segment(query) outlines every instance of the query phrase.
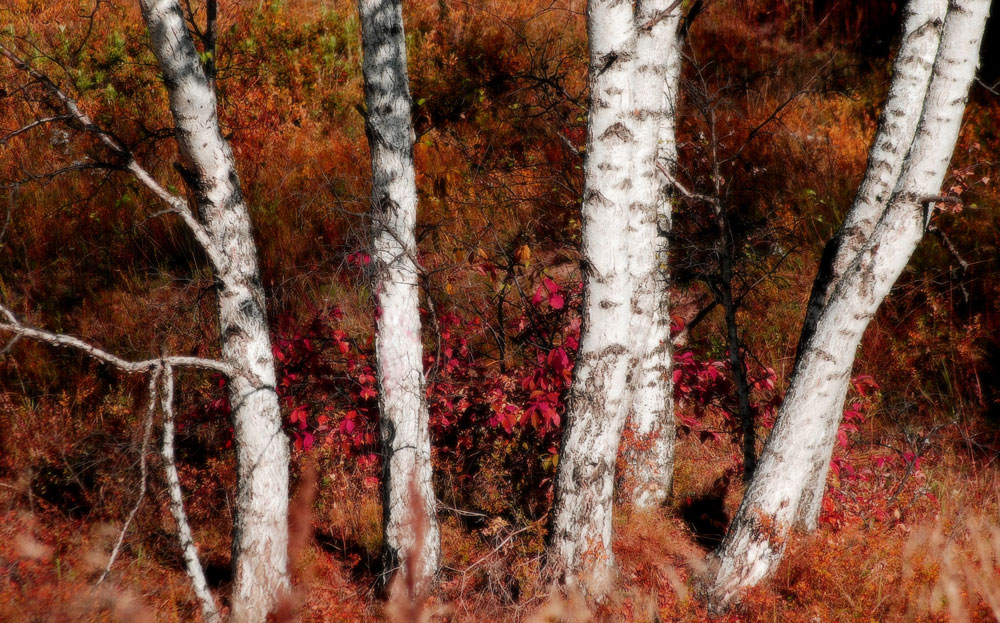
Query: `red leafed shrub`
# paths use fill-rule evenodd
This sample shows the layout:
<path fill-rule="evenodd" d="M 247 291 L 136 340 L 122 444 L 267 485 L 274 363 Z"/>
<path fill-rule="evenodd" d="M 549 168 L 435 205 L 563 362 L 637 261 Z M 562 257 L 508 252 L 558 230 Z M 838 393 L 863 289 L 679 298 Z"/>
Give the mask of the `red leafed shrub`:
<path fill-rule="evenodd" d="M 344 453 L 350 455 L 371 455 L 375 450 L 377 401 L 376 378 L 370 354 L 357 338 L 350 336 L 339 326 L 344 316 L 338 307 L 327 311 L 315 312 L 304 327 L 282 331 L 273 337 L 273 351 L 278 367 L 278 393 L 288 412 L 286 427 L 298 451 L 307 451 L 321 438 L 325 444 L 339 444 Z M 277 325 L 284 326 L 291 322 L 283 318 Z"/>
<path fill-rule="evenodd" d="M 567 290 L 546 277 L 522 314 L 511 315 L 504 329 L 521 354 L 511 365 L 502 365 L 481 351 L 488 332 L 484 318 L 444 310 L 432 318 L 425 314 L 424 325 L 435 329 L 425 360 L 427 405 L 439 477 L 460 485 L 451 491 L 453 498 L 464 499 L 472 489 L 484 449 L 497 472 L 488 474 L 523 486 L 526 498 L 494 491 L 493 503 L 538 508 L 548 501 L 558 457 L 558 440 L 565 412 L 564 395 L 572 380 L 572 361 L 579 343 L 580 323 L 577 313 L 582 285 Z M 307 452 L 319 444 L 355 461 L 358 477 L 370 479 L 381 452 L 378 443 L 378 390 L 370 338 L 348 335 L 342 327 L 343 315 L 338 307 L 323 311 L 314 311 L 304 325 L 293 327 L 291 318 L 278 318 L 272 346 L 277 366 L 277 390 L 285 417 L 285 428 L 298 452 Z M 232 445 L 232 429 L 228 425 L 230 407 L 221 377 L 182 419 L 182 426 L 212 425 L 219 448 Z"/>
<path fill-rule="evenodd" d="M 723 360 L 697 359 L 693 351 L 688 350 L 675 354 L 673 375 L 675 398 L 678 404 L 677 416 L 679 424 L 678 431 L 683 435 L 696 434 L 701 441 L 716 440 L 727 434 L 735 441 L 740 432 L 738 400 L 728 357 Z M 751 390 L 751 408 L 756 422 L 768 428 L 772 426 L 781 398 L 780 394 L 774 391 L 776 376 L 774 369 L 758 366 L 759 369 L 747 369 L 747 375 Z"/>
<path fill-rule="evenodd" d="M 573 357 L 579 345 L 580 323 L 577 311 L 583 286 L 566 289 L 546 277 L 532 298 L 499 329 L 480 316 L 465 317 L 453 312 L 440 313 L 436 319 L 441 345 L 426 357 L 428 376 L 428 401 L 439 478 L 449 483 L 448 493 L 458 501 L 501 511 L 517 507 L 533 515 L 542 511 L 550 498 L 553 474 L 558 460 L 558 443 L 565 412 L 564 396 L 572 380 Z M 519 355 L 508 363 L 487 355 L 482 349 L 500 330 Z M 522 494 L 510 496 L 511 490 L 501 492 L 488 485 L 477 494 L 476 478 L 496 478 L 495 485 L 516 488 Z M 482 469 L 486 462 L 493 470 Z"/>

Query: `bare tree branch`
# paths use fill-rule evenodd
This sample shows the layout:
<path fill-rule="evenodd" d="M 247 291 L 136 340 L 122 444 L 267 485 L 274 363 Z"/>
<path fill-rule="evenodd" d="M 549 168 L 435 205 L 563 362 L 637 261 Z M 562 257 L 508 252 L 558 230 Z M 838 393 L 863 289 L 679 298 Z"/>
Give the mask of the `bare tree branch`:
<path fill-rule="evenodd" d="M 1000 87 L 1000 82 L 995 83 L 991 85 L 986 84 L 982 79 L 977 77 L 976 82 L 983 88 L 990 93 L 994 95 L 1000 95 L 1000 90 L 997 88 Z"/>
<path fill-rule="evenodd" d="M 685 187 L 661 162 L 656 163 L 657 168 L 666 178 L 671 185 L 685 198 L 704 202 L 714 206 L 718 205 L 719 199 L 713 196 L 695 193 Z"/>
<path fill-rule="evenodd" d="M 1 43 L 0 54 L 8 59 L 17 69 L 26 73 L 43 86 L 63 107 L 71 118 L 77 121 L 87 133 L 94 135 L 108 149 L 126 163 L 121 167 L 131 173 L 156 196 L 167 205 L 169 210 L 179 215 L 203 249 L 215 270 L 220 273 L 224 272 L 227 266 L 225 256 L 211 239 L 208 233 L 189 208 L 186 200 L 169 192 L 145 169 L 137 162 L 129 149 L 113 134 L 97 126 L 89 116 L 80 109 L 76 102 L 63 91 L 45 74 L 37 70 Z"/>
<path fill-rule="evenodd" d="M 0 330 L 12 332 L 18 338 L 22 337 L 46 343 L 58 347 L 63 347 L 76 350 L 128 373 L 138 373 L 153 370 L 163 362 L 169 363 L 173 366 L 195 368 L 214 371 L 233 378 L 237 373 L 231 366 L 219 361 L 194 357 L 175 356 L 139 361 L 128 361 L 72 336 L 54 333 L 26 326 L 6 307 L 0 304 L 0 314 L 6 318 L 7 322 L 0 322 Z"/>
<path fill-rule="evenodd" d="M 11 139 L 34 128 L 51 122 L 67 120 L 71 118 L 69 115 L 57 115 L 38 119 L 16 130 L 15 130 L 0 138 L 0 144 L 5 144 Z"/>
<path fill-rule="evenodd" d="M 962 202 L 959 197 L 947 195 L 929 195 L 921 197 L 918 202 L 922 205 L 928 205 L 934 203 L 945 203 L 953 205 L 960 205 Z"/>
<path fill-rule="evenodd" d="M 959 266 L 957 270 L 958 280 L 958 286 L 965 302 L 969 302 L 970 294 L 963 281 L 964 276 L 968 273 L 969 267 L 969 262 L 963 257 L 946 232 L 942 230 L 935 224 L 928 224 L 927 231 L 933 234 L 937 237 L 944 248 Z"/>
<path fill-rule="evenodd" d="M 55 170 L 41 173 L 34 173 L 21 168 L 25 176 L 12 182 L 7 183 L 0 185 L 0 188 L 7 189 L 14 189 L 30 182 L 40 181 L 41 185 L 47 185 L 57 177 L 70 172 L 97 169 L 105 169 L 108 167 L 99 163 L 85 160 L 81 160 Z"/>
<path fill-rule="evenodd" d="M 928 227 L 928 231 L 938 237 L 944 247 L 952 257 L 959 265 L 962 272 L 968 271 L 969 267 L 969 262 L 964 259 L 947 234 L 937 226 L 932 224 Z"/>
<path fill-rule="evenodd" d="M 184 558 L 187 572 L 192 583 L 193 590 L 201 603 L 203 616 L 206 623 L 218 623 L 221 618 L 213 597 L 209 589 L 193 538 L 193 534 L 184 509 L 182 491 L 174 454 L 174 420 L 173 403 L 174 385 L 173 370 L 169 361 L 165 359 L 163 363 L 161 402 L 163 417 L 163 437 L 161 454 L 163 458 L 170 498 L 170 509 L 178 528 L 178 539 Z"/>
<path fill-rule="evenodd" d="M 665 8 L 639 27 L 640 30 L 646 31 L 651 30 L 654 26 L 667 17 L 679 6 L 682 4 L 683 0 L 676 0 Z"/>
<path fill-rule="evenodd" d="M 715 308 L 719 303 L 715 297 L 704 307 L 696 313 L 692 320 L 688 322 L 672 340 L 674 347 L 683 347 L 687 345 L 690 335 L 691 330 L 705 319 Z"/>

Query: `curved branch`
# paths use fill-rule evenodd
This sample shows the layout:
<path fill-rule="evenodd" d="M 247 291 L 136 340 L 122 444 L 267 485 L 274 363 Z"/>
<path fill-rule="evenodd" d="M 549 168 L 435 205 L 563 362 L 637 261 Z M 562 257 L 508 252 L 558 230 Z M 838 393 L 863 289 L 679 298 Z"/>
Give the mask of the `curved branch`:
<path fill-rule="evenodd" d="M 26 338 L 46 343 L 58 347 L 69 348 L 83 353 L 88 356 L 113 366 L 127 373 L 139 373 L 152 370 L 160 366 L 163 361 L 175 367 L 185 367 L 209 370 L 220 373 L 231 378 L 237 376 L 237 372 L 232 366 L 216 360 L 183 356 L 170 356 L 161 358 L 137 361 L 129 361 L 94 346 L 73 336 L 54 333 L 26 326 L 6 307 L 0 304 L 0 313 L 6 318 L 6 322 L 0 322 L 0 330 L 9 331 L 19 338 Z"/>

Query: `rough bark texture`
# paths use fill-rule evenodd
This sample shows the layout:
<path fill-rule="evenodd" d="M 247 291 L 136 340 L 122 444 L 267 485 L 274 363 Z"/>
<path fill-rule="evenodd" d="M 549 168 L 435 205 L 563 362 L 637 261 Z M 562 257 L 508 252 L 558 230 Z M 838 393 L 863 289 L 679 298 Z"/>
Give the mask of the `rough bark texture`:
<path fill-rule="evenodd" d="M 608 588 L 615 572 L 611 546 L 613 490 L 616 458 L 629 406 L 628 376 L 631 371 L 630 340 L 634 281 L 630 275 L 628 242 L 634 226 L 630 214 L 636 166 L 632 155 L 642 126 L 630 112 L 635 104 L 633 89 L 636 48 L 636 33 L 631 3 L 614 0 L 592 0 L 588 5 L 590 108 L 588 122 L 587 155 L 584 165 L 583 218 L 582 248 L 585 292 L 582 314 L 582 334 L 567 404 L 567 418 L 557 475 L 548 560 L 551 571 L 565 583 L 598 595 Z M 627 235 L 614 235 L 625 223 Z"/>
<path fill-rule="evenodd" d="M 680 61 L 677 37 L 679 13 L 669 0 L 641 2 L 636 6 L 614 0 L 594 0 L 588 4 L 590 104 L 583 201 L 583 246 L 585 289 L 582 337 L 568 399 L 568 413 L 556 483 L 556 499 L 550 531 L 549 565 L 560 580 L 599 597 L 609 586 L 616 573 L 611 549 L 614 471 L 623 428 L 630 413 L 637 432 L 654 443 L 631 457 L 637 486 L 629 494 L 641 507 L 656 504 L 668 495 L 672 473 L 674 427 L 670 378 L 671 348 L 667 307 L 666 235 L 671 221 L 668 183 L 658 171 L 658 159 L 672 167 L 676 157 L 672 116 Z"/>
<path fill-rule="evenodd" d="M 377 313 L 376 350 L 381 412 L 380 428 L 383 448 L 384 568 L 416 575 L 408 580 L 421 590 L 430 585 L 440 561 L 440 537 L 435 511 L 427 408 L 425 402 L 415 234 L 417 199 L 413 153 L 413 137 L 401 0 L 358 0 L 361 18 L 367 125 L 372 167 L 372 196 L 371 213 Z"/>
<path fill-rule="evenodd" d="M 681 63 L 680 10 L 669 0 L 652 0 L 638 3 L 636 18 L 637 29 L 634 107 L 638 132 L 634 157 L 636 172 L 631 207 L 631 271 L 638 284 L 633 295 L 633 330 L 632 357 L 630 422 L 638 444 L 626 459 L 632 471 L 632 490 L 627 493 L 636 508 L 652 508 L 664 502 L 670 493 L 672 484 L 675 436 L 669 303 L 668 237 L 671 226 L 672 195 L 669 180 L 657 170 L 657 164 L 672 173 L 676 168 L 675 111 L 677 103 Z"/>
<path fill-rule="evenodd" d="M 765 446 L 758 468 L 727 536 L 716 553 L 715 568 L 709 589 L 711 606 L 716 610 L 725 609 L 742 589 L 757 583 L 776 568 L 798 511 L 801 493 L 819 454 L 828 456 L 830 443 L 823 435 L 830 413 L 839 419 L 845 394 L 844 380 L 849 376 L 857 347 L 872 316 L 906 265 L 926 227 L 930 210 L 924 198 L 938 194 L 956 142 L 969 89 L 975 70 L 990 0 L 951 0 L 915 138 L 904 161 L 902 172 L 886 209 L 870 237 L 840 279 L 816 323 L 816 328 L 802 351 L 774 429 Z"/>
<path fill-rule="evenodd" d="M 248 208 L 243 198 L 231 148 L 222 137 L 218 121 L 216 95 L 207 78 L 177 0 L 141 0 L 142 11 L 167 90 L 183 166 L 210 243 L 218 291 L 222 359 L 236 371 L 228 384 L 237 455 L 237 492 L 234 524 L 232 617 L 235 622 L 263 621 L 289 587 L 287 564 L 288 530 L 287 524 L 289 444 L 282 427 L 278 399 L 274 390 L 275 372 L 264 302 Z"/>
<path fill-rule="evenodd" d="M 742 477 L 745 483 L 750 480 L 756 468 L 756 430 L 753 410 L 750 401 L 750 389 L 742 341 L 739 335 L 739 328 L 737 316 L 737 304 L 733 292 L 733 262 L 735 251 L 731 228 L 724 208 L 717 203 L 716 210 L 719 232 L 720 282 L 717 288 L 718 299 L 723 308 L 727 333 L 728 357 L 736 390 L 738 405 L 738 414 L 742 432 L 743 460 L 743 472 Z"/>
<path fill-rule="evenodd" d="M 922 101 L 926 94 L 940 40 L 941 27 L 947 8 L 947 0 L 912 0 L 905 9 L 900 47 L 893 65 L 893 77 L 869 155 L 867 167 L 855 198 L 840 228 L 824 249 L 809 301 L 799 344 L 803 348 L 815 330 L 817 321 L 832 292 L 848 267 L 870 236 L 885 209 L 902 169 L 904 157 L 914 137 L 921 111 L 914 103 Z M 798 527 L 810 531 L 816 528 L 824 492 L 830 456 L 816 456 L 817 463 L 809 469 L 810 478 L 803 492 L 797 519 Z M 828 424 L 823 433 L 824 444 L 835 438 L 840 414 L 830 414 L 824 419 Z"/>

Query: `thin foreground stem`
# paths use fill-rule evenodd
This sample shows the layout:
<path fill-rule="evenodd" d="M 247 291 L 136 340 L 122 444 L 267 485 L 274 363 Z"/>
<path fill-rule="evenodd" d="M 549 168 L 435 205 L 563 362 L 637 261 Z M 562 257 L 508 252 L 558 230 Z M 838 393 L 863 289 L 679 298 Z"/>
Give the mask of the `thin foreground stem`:
<path fill-rule="evenodd" d="M 173 369 L 169 361 L 164 361 L 162 379 L 161 405 L 163 414 L 163 441 L 161 450 L 170 498 L 170 509 L 178 528 L 178 540 L 181 547 L 187 572 L 196 595 L 201 603 L 204 620 L 208 623 L 218 623 L 222 620 L 207 583 L 183 504 L 183 496 L 174 454 L 174 415 L 172 406 L 174 389 Z"/>
<path fill-rule="evenodd" d="M 110 555 L 106 566 L 96 585 L 102 584 L 109 574 L 112 567 L 118 556 L 126 534 L 134 519 L 144 499 L 147 489 L 147 478 L 148 472 L 146 459 L 150 443 L 153 420 L 155 413 L 158 394 L 158 382 L 162 372 L 161 368 L 155 368 L 149 378 L 149 401 L 144 426 L 140 457 L 140 490 L 135 504 L 128 516 Z"/>

